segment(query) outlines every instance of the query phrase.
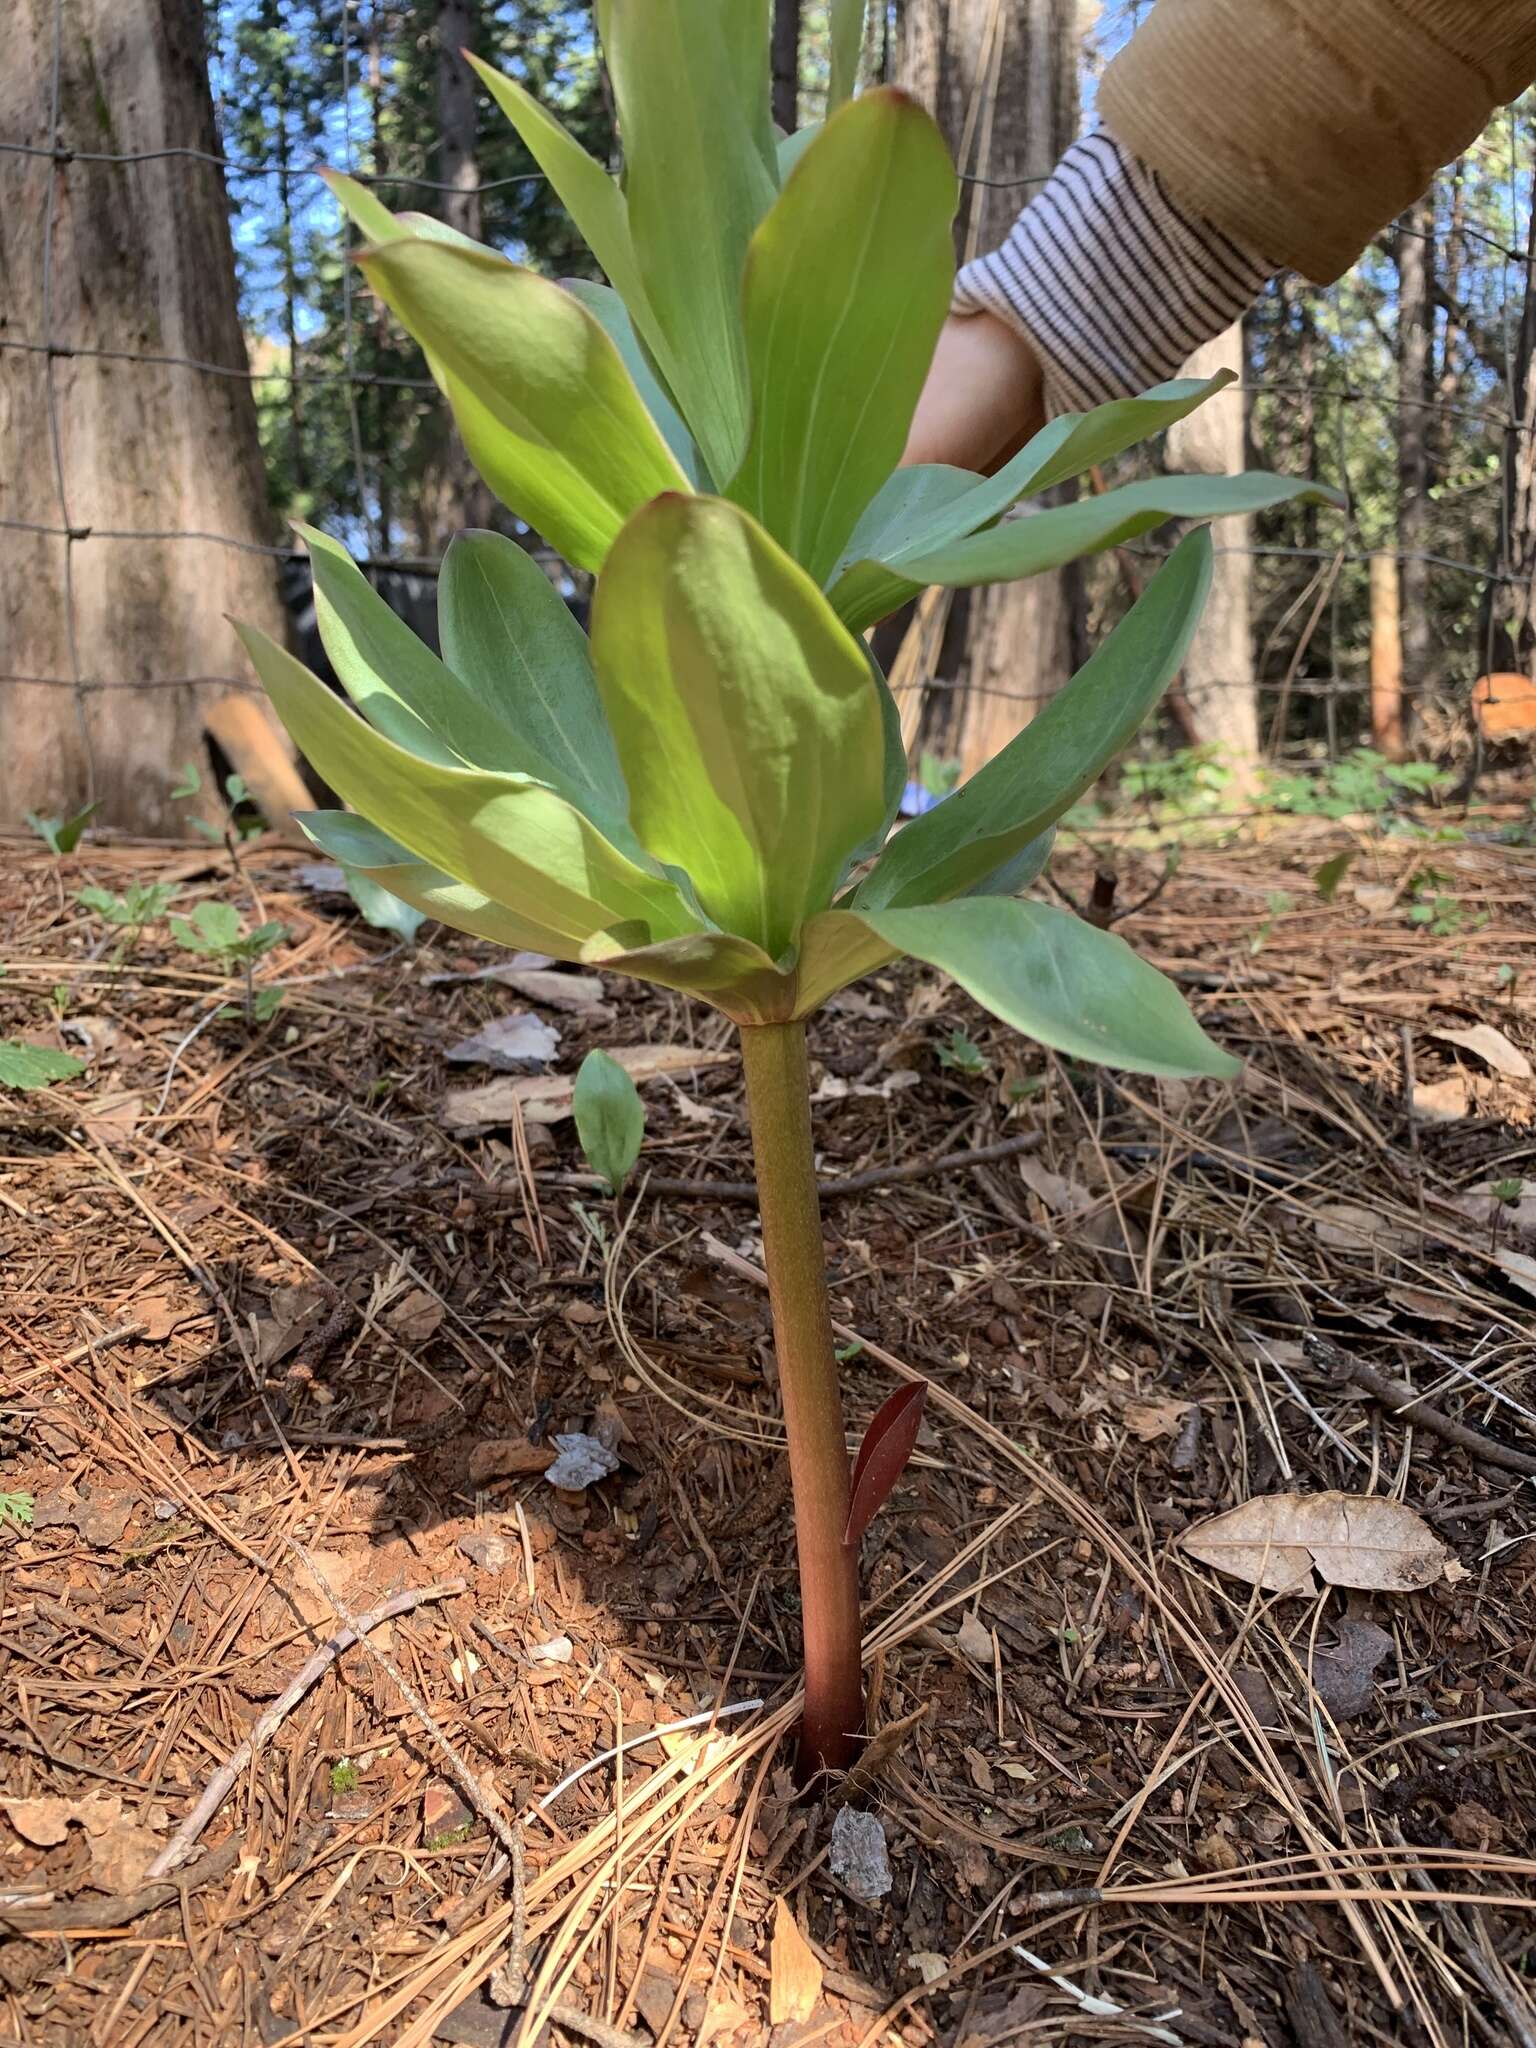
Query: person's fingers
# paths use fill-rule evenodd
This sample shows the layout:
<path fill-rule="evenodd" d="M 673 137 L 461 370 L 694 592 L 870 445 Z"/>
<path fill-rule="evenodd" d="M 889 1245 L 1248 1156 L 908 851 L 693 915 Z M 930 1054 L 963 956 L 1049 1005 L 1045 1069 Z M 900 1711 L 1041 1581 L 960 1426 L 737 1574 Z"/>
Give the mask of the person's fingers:
<path fill-rule="evenodd" d="M 949 318 L 944 325 L 909 435 L 903 463 L 944 463 L 984 472 L 1009 454 L 1044 423 L 1041 367 L 1028 341 L 993 315 L 983 312 Z"/>

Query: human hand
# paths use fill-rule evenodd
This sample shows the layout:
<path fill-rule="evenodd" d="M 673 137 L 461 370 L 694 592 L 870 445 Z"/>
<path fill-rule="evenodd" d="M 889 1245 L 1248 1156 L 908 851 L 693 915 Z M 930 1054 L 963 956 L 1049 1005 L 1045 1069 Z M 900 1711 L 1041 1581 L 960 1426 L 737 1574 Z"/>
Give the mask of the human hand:
<path fill-rule="evenodd" d="M 944 463 L 985 473 L 1007 458 L 1045 423 L 1041 366 L 1028 340 L 993 315 L 985 311 L 949 317 L 944 325 L 909 434 L 902 464 Z"/>

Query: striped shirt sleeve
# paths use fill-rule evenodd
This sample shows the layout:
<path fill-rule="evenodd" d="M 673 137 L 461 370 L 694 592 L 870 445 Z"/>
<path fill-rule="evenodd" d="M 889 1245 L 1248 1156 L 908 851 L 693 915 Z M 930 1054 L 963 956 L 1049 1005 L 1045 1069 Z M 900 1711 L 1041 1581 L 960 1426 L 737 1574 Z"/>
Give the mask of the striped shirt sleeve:
<path fill-rule="evenodd" d="M 1145 390 L 1173 375 L 1196 347 L 1213 338 L 1250 307 L 1278 268 L 1175 203 L 1158 176 L 1102 129 L 1072 144 L 1000 248 L 964 266 L 957 277 L 952 310 L 960 315 L 988 311 L 1025 336 L 1042 362 L 1047 412 L 1079 411 Z"/>

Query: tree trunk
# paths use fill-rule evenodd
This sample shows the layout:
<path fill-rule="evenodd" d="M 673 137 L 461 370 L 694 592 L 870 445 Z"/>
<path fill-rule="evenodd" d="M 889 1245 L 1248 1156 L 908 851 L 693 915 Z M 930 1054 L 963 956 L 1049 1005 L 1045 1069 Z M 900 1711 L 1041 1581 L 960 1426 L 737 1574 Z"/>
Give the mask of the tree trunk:
<path fill-rule="evenodd" d="M 1494 578 L 1486 585 L 1481 618 L 1480 640 L 1488 672 L 1531 673 L 1536 654 L 1536 632 L 1533 628 L 1533 590 L 1536 586 L 1536 378 L 1531 374 L 1536 347 L 1536 214 L 1533 210 L 1529 228 L 1520 321 L 1511 343 L 1509 364 L 1510 422 L 1505 432 L 1502 465 L 1503 510 Z"/>
<path fill-rule="evenodd" d="M 483 231 L 477 152 L 476 77 L 460 52 L 474 45 L 479 27 L 479 0 L 438 0 L 436 27 L 437 51 L 437 105 L 441 144 L 442 180 L 448 189 L 439 194 L 444 222 L 477 240 Z M 445 405 L 439 404 L 424 421 L 415 453 L 418 478 L 416 520 L 422 552 L 439 555 L 457 531 L 498 525 L 497 501 L 472 467 Z"/>
<path fill-rule="evenodd" d="M 908 0 L 903 19 L 902 78 L 908 89 L 935 114 L 963 171 L 995 182 L 968 186 L 958 225 L 960 259 L 1003 240 L 1031 188 L 1020 181 L 1046 177 L 1078 129 L 1078 0 Z M 939 661 L 939 680 L 950 686 L 933 692 L 924 711 L 920 737 L 926 750 L 960 760 L 962 775 L 970 775 L 1014 736 L 1069 677 L 1077 650 L 1080 575 L 1071 567 L 1020 583 L 955 595 Z"/>
<path fill-rule="evenodd" d="M 228 705 L 230 681 L 248 678 L 226 611 L 284 637 L 276 559 L 257 550 L 279 539 L 268 506 L 236 289 L 224 186 L 217 166 L 188 156 L 115 164 L 37 156 L 0 158 L 0 303 L 11 348 L 0 350 L 0 517 L 50 529 L 4 534 L 0 648 L 0 825 L 15 827 L 27 807 L 58 811 L 99 800 L 98 821 L 150 835 L 182 831 L 188 808 L 169 797 L 180 764 L 205 758 L 205 723 L 233 734 L 239 769 L 271 814 L 305 802 L 303 785 L 261 704 Z M 56 53 L 54 0 L 13 0 L 0 76 L 0 133 L 29 146 L 121 154 L 178 149 L 218 154 L 199 0 L 64 0 Z M 115 538 L 119 530 L 217 535 L 224 538 Z M 233 373 L 117 356 L 186 357 Z"/>
<path fill-rule="evenodd" d="M 1399 397 L 1397 435 L 1399 581 L 1403 682 L 1410 699 L 1433 683 L 1434 640 L 1429 609 L 1431 442 L 1434 420 L 1432 362 L 1434 315 L 1434 204 L 1432 199 L 1420 201 L 1404 218 L 1394 238 L 1399 282 Z"/>
<path fill-rule="evenodd" d="M 1258 758 L 1258 726 L 1251 617 L 1251 520 L 1235 516 L 1211 523 L 1216 552 L 1211 593 L 1183 668 L 1183 688 L 1203 744 L 1218 747 L 1242 797 L 1252 793 Z M 1240 382 L 1212 399 L 1169 429 L 1165 453 L 1169 469 L 1185 473 L 1225 474 L 1245 467 L 1245 392 Z M 1204 379 L 1226 369 L 1242 377 L 1244 366 L 1243 328 L 1239 321 L 1194 353 L 1180 374 Z"/>
<path fill-rule="evenodd" d="M 772 40 L 772 119 L 785 134 L 794 133 L 798 126 L 799 54 L 801 23 L 801 0 L 774 0 Z"/>

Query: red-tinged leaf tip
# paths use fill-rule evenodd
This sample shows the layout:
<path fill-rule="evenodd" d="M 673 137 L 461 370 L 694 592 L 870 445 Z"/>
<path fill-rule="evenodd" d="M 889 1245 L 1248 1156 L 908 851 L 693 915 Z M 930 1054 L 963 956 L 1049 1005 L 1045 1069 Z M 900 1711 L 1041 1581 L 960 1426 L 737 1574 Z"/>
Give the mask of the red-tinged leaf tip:
<path fill-rule="evenodd" d="M 921 1421 L 928 1383 L 920 1380 L 899 1389 L 882 1404 L 869 1424 L 855 1461 L 851 1483 L 851 1503 L 843 1539 L 845 1548 L 857 1547 L 867 1527 L 889 1495 L 912 1453 Z"/>

